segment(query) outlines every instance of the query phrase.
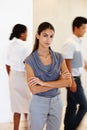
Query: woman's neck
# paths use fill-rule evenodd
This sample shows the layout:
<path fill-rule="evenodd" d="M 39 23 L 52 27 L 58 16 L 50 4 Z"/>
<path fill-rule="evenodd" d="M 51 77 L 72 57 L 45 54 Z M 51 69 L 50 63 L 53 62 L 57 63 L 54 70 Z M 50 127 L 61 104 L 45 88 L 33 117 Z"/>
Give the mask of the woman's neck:
<path fill-rule="evenodd" d="M 50 55 L 50 53 L 49 49 L 38 49 L 37 51 L 40 56 L 46 56 Z"/>

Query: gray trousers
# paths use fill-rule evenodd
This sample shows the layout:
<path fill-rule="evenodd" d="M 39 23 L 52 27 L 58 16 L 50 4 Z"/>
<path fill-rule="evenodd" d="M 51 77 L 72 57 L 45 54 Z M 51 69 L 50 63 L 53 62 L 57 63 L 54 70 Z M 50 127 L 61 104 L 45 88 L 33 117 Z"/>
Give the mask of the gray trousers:
<path fill-rule="evenodd" d="M 62 101 L 60 95 L 54 96 L 56 97 L 48 98 L 44 97 L 35 95 L 32 95 L 32 97 L 30 105 L 30 129 L 28 130 L 43 130 L 43 129 L 46 124 L 46 130 L 60 130 L 61 121 L 62 115 L 62 107 L 63 109 Z"/>

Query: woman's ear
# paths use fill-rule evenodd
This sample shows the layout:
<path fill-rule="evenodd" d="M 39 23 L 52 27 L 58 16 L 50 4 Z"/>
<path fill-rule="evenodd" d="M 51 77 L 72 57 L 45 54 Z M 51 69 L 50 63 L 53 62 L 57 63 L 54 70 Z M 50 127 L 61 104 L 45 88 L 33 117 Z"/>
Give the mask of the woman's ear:
<path fill-rule="evenodd" d="M 36 38 L 39 39 L 39 35 L 40 34 L 36 33 Z"/>

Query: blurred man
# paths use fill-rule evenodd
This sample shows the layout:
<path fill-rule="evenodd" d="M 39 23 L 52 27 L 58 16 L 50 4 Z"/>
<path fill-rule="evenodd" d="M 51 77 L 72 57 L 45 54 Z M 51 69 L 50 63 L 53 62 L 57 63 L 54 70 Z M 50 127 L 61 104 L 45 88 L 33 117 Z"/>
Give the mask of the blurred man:
<path fill-rule="evenodd" d="M 73 34 L 72 35 L 65 43 L 62 49 L 62 52 L 66 62 L 68 68 L 72 76 L 72 87 L 69 89 L 67 89 L 67 105 L 65 114 L 64 123 L 65 127 L 64 125 L 64 130 L 76 130 L 76 129 L 80 123 L 85 114 L 87 110 L 87 102 L 84 92 L 81 82 L 81 75 L 83 68 L 83 60 L 81 50 L 81 41 L 80 37 L 82 37 L 86 31 L 87 21 L 87 19 L 83 17 L 77 17 L 73 20 L 72 25 L 72 30 Z M 84 66 L 87 67 L 87 65 Z"/>

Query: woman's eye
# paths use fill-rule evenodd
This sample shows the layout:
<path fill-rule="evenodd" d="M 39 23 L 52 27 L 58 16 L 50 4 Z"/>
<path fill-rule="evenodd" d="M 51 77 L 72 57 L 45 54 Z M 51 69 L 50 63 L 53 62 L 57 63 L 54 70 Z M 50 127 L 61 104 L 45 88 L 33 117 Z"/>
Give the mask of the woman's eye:
<path fill-rule="evenodd" d="M 42 35 L 45 37 L 49 36 L 45 34 L 46 35 Z"/>
<path fill-rule="evenodd" d="M 53 34 L 52 36 L 49 37 L 52 38 L 53 38 Z"/>

